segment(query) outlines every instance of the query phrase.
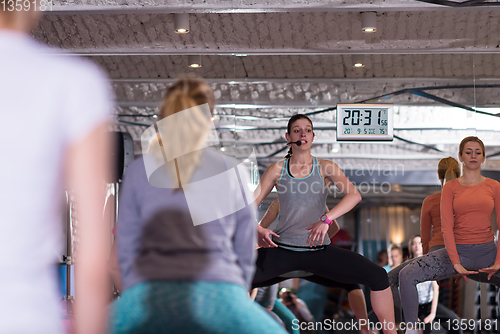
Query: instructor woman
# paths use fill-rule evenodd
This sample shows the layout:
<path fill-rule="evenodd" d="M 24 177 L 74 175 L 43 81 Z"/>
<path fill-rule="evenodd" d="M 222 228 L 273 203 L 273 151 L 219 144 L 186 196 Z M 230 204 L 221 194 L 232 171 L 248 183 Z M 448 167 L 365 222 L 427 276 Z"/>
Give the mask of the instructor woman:
<path fill-rule="evenodd" d="M 252 287 L 268 286 L 286 279 L 283 275 L 296 271 L 296 275 L 313 282 L 327 286 L 333 281 L 348 284 L 364 284 L 371 288 L 371 300 L 373 308 L 381 322 L 385 322 L 384 333 L 395 334 L 392 296 L 386 272 L 380 267 L 357 253 L 330 245 L 330 239 L 326 237 L 329 226 L 333 220 L 348 212 L 361 200 L 361 196 L 339 167 L 331 161 L 316 158 L 312 156 L 310 151 L 314 137 L 313 124 L 306 115 L 296 114 L 289 120 L 285 137 L 291 146 L 289 153 L 285 159 L 271 165 L 265 172 L 255 193 L 256 205 L 260 204 L 273 188 L 277 188 L 280 205 L 280 223 L 275 232 L 258 226 L 258 242 L 261 247 L 258 251 L 257 268 Z M 333 184 L 345 195 L 338 204 L 324 215 L 328 190 Z"/>

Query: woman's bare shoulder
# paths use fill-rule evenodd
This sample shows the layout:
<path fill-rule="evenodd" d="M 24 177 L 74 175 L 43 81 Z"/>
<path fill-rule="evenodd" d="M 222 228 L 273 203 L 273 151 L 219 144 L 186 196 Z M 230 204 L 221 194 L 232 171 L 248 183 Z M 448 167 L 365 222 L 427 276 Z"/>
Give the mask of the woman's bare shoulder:
<path fill-rule="evenodd" d="M 267 168 L 265 174 L 272 176 L 274 180 L 275 179 L 277 178 L 281 175 L 282 167 L 283 169 L 284 160 L 280 160 L 280 161 L 273 163 Z"/>
<path fill-rule="evenodd" d="M 318 161 L 320 168 L 322 171 L 324 175 L 333 175 L 337 174 L 340 169 L 340 167 L 334 162 L 330 160 L 326 159 L 319 159 L 318 157 Z"/>

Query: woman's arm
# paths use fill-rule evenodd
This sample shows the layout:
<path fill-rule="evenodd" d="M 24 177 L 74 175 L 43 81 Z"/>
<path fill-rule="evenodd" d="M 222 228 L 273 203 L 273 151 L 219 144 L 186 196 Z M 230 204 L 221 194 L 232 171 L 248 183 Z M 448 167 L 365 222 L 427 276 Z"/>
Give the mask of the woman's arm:
<path fill-rule="evenodd" d="M 332 221 L 332 224 L 329 226 L 327 234 L 330 239 L 334 237 L 336 233 L 340 230 L 340 228 L 336 220 L 334 218 Z"/>
<path fill-rule="evenodd" d="M 276 183 L 279 179 L 283 162 L 277 162 L 279 163 L 274 163 L 266 170 L 261 179 L 261 180 L 254 193 L 255 203 L 256 208 L 261 204 L 265 197 L 269 194 Z M 258 234 L 257 239 L 258 245 L 261 247 L 277 247 L 277 245 L 271 240 L 270 235 L 277 237 L 280 237 L 277 234 L 257 224 L 257 230 Z"/>
<path fill-rule="evenodd" d="M 274 221 L 278 215 L 280 206 L 279 205 L 279 199 L 277 199 L 272 202 L 263 218 L 262 218 L 260 222 L 260 226 L 267 229 Z M 329 226 L 328 231 L 328 237 L 331 238 L 340 230 L 340 228 L 336 220 L 334 219 L 332 224 Z M 325 212 L 325 214 L 329 211 L 327 206 Z"/>
<path fill-rule="evenodd" d="M 331 161 L 325 160 L 321 160 L 322 167 L 324 174 L 323 174 L 326 179 L 330 181 L 332 185 L 336 186 L 344 195 L 341 201 L 328 212 L 327 215 L 331 220 L 335 219 L 350 211 L 352 209 L 362 200 L 361 196 L 353 184 L 349 180 L 345 175 L 338 165 Z"/>
<path fill-rule="evenodd" d="M 334 218 L 332 221 L 332 224 L 329 226 L 327 234 L 330 239 L 340 230 L 340 228 L 336 220 Z M 325 206 L 325 214 L 327 214 L 329 210 L 328 206 Z"/>
<path fill-rule="evenodd" d="M 432 224 L 431 222 L 430 207 L 428 197 L 424 199 L 421 210 L 420 225 L 421 240 L 423 249 L 423 255 L 427 254 L 429 251 L 429 243 L 431 239 L 431 228 Z"/>
<path fill-rule="evenodd" d="M 249 294 L 250 299 L 253 301 L 255 301 L 256 295 L 257 297 L 258 289 L 259 288 L 255 288 L 251 290 Z"/>
<path fill-rule="evenodd" d="M 112 282 L 116 288 L 121 294 L 122 290 L 123 292 L 122 287 L 121 275 L 118 263 L 117 253 L 116 246 L 116 242 L 114 242 L 112 247 L 108 261 L 108 272 L 112 280 Z"/>
<path fill-rule="evenodd" d="M 353 184 L 349 181 L 337 164 L 327 160 L 319 159 L 320 165 L 321 166 L 320 170 L 323 178 L 327 180 L 327 184 L 334 184 L 344 195 L 341 201 L 329 211 L 326 214 L 330 220 L 335 221 L 335 219 L 348 212 L 361 200 L 361 196 Z M 311 230 L 308 237 L 307 242 L 310 246 L 317 246 L 318 243 L 322 244 L 329 228 L 328 224 L 320 221 L 320 217 L 317 217 L 318 221 L 307 228 L 307 230 Z"/>
<path fill-rule="evenodd" d="M 264 173 L 254 193 L 255 202 L 255 206 L 258 207 L 262 202 L 269 194 L 272 190 L 276 183 L 279 179 L 283 162 L 274 163 L 270 166 L 268 168 Z"/>
<path fill-rule="evenodd" d="M 460 260 L 456 248 L 456 244 L 453 230 L 454 228 L 453 196 L 452 183 L 446 183 L 443 188 L 441 198 L 440 214 L 441 216 L 441 230 L 444 238 L 445 246 L 451 261 L 453 265 L 460 264 Z"/>
<path fill-rule="evenodd" d="M 435 318 L 438 304 L 439 292 L 439 287 L 436 281 L 432 281 L 433 294 L 433 298 L 431 306 L 430 314 L 423 319 L 423 323 L 428 323 L 432 322 Z"/>
<path fill-rule="evenodd" d="M 272 202 L 263 218 L 262 218 L 260 222 L 260 226 L 265 228 L 267 229 L 274 221 L 278 215 L 279 213 L 279 200 L 277 199 Z"/>
<path fill-rule="evenodd" d="M 79 247 L 78 261 L 75 266 L 75 280 L 78 297 L 75 302 L 75 333 L 104 333 L 107 319 L 107 307 L 110 291 L 107 273 L 107 259 L 110 247 L 110 234 L 109 227 L 103 221 L 102 208 L 105 201 L 104 182 L 110 170 L 110 142 L 106 123 L 82 139 L 70 145 L 65 167 L 67 172 L 65 181 L 75 192 L 75 199 L 78 205 Z"/>
<path fill-rule="evenodd" d="M 494 191 L 494 200 L 495 212 L 497 229 L 500 230 L 500 184 L 496 183 Z M 497 248 L 497 253 L 494 265 L 488 268 L 481 269 L 478 271 L 482 272 L 486 272 L 489 273 L 488 278 L 488 279 L 499 270 L 500 270 L 500 247 Z"/>
<path fill-rule="evenodd" d="M 496 185 L 494 192 L 494 203 L 495 209 L 496 221 L 497 229 L 500 230 L 500 183 L 497 182 Z M 497 269 L 500 269 L 500 249 L 497 248 L 497 253 L 495 261 L 495 265 L 497 265 Z M 490 274 L 488 278 L 492 277 L 491 276 Z"/>

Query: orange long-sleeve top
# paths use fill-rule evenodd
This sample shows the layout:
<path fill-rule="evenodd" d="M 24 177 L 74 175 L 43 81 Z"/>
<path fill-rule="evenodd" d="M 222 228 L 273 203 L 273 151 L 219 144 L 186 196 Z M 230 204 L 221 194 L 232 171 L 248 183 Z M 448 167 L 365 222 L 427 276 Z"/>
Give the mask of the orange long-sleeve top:
<path fill-rule="evenodd" d="M 441 221 L 440 212 L 441 196 L 441 192 L 434 194 L 429 196 L 424 199 L 421 210 L 421 218 L 420 222 L 421 238 L 423 249 L 423 254 L 427 254 L 430 248 L 440 245 L 444 245 L 443 237 L 441 231 Z"/>
<path fill-rule="evenodd" d="M 496 213 L 496 224 L 500 230 L 500 183 L 487 177 L 486 180 L 479 184 L 474 186 L 467 186 L 461 185 L 457 179 L 447 182 L 443 188 L 441 198 L 441 228 L 444 239 L 446 249 L 453 265 L 461 263 L 456 248 L 456 244 L 478 244 L 490 242 L 494 240 L 494 235 L 492 225 L 492 214 L 494 209 Z M 500 253 L 498 249 L 494 264 L 500 264 Z"/>

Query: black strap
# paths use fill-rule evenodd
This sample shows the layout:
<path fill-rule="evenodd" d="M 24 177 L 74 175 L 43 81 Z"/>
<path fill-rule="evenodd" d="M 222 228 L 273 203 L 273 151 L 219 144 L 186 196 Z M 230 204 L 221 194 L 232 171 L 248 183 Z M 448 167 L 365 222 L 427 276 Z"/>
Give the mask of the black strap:
<path fill-rule="evenodd" d="M 293 248 L 304 249 L 326 249 L 331 244 L 326 245 L 314 246 L 311 247 L 307 246 L 302 246 L 290 245 L 278 242 L 273 240 L 273 242 L 279 246 L 289 247 Z"/>

